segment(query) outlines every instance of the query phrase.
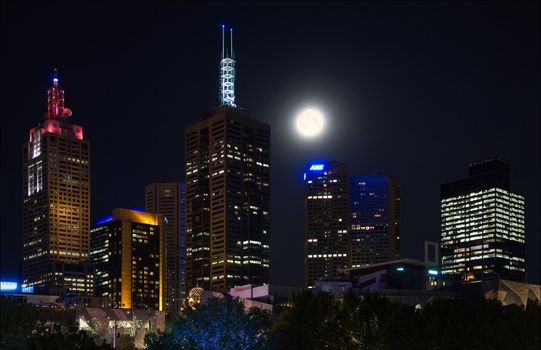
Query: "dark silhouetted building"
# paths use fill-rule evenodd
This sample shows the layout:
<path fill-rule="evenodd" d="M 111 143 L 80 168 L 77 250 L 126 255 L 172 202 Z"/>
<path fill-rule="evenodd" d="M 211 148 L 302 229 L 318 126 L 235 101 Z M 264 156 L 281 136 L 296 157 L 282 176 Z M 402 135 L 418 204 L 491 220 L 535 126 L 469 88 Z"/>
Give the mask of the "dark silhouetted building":
<path fill-rule="evenodd" d="M 305 190 L 305 285 L 310 288 L 314 286 L 314 280 L 333 278 L 337 275 L 338 269 L 350 266 L 350 246 L 348 224 L 349 213 L 348 208 L 348 175 L 347 164 L 335 162 L 322 162 L 309 164 L 304 175 Z"/>
<path fill-rule="evenodd" d="M 198 286 L 208 290 L 225 291 L 237 285 L 269 283 L 270 235 L 270 126 L 250 118 L 246 111 L 236 107 L 234 94 L 235 64 L 232 46 L 230 51 L 222 50 L 219 107 L 201 117 L 199 121 L 185 130 L 186 236 L 186 291 Z"/>
<path fill-rule="evenodd" d="M 29 140 L 23 146 L 23 212 L 22 239 L 23 243 L 22 288 L 33 288 L 36 293 L 59 294 L 67 291 L 84 295 L 93 295 L 92 276 L 92 268 L 85 263 L 89 260 L 90 204 L 90 151 L 89 142 L 83 139 L 83 127 L 65 122 L 72 114 L 71 110 L 64 106 L 64 92 L 59 86 L 59 79 L 55 71 L 52 84 L 48 91 L 48 110 L 44 121 L 30 131 Z"/>
<path fill-rule="evenodd" d="M 95 275 L 96 295 L 102 297 L 109 297 L 114 308 L 140 309 L 145 308 L 163 311 L 163 292 L 164 256 L 163 231 L 162 224 L 163 218 L 160 214 L 148 213 L 138 209 L 125 209 L 119 208 L 113 210 L 112 215 L 98 220 L 91 232 L 91 260 L 95 267 Z"/>
<path fill-rule="evenodd" d="M 441 185 L 441 240 L 442 272 L 446 279 L 473 282 L 495 278 L 525 282 L 525 213 L 524 197 L 511 191 L 510 184 L 510 164 L 506 161 L 495 157 L 470 163 L 468 178 Z"/>
<path fill-rule="evenodd" d="M 349 195 L 351 246 L 351 266 L 355 268 L 363 265 L 380 263 L 398 259 L 400 255 L 400 188 L 398 179 L 385 174 L 380 174 L 369 176 L 352 176 L 350 180 Z"/>
<path fill-rule="evenodd" d="M 447 289 L 443 280 L 438 266 L 434 266 L 414 259 L 398 259 L 375 264 L 365 265 L 361 267 L 341 269 L 339 278 L 315 281 L 314 292 L 328 292 L 341 299 L 348 289 L 360 295 L 381 293 L 391 300 L 400 302 L 416 307 L 425 305 L 436 298 L 449 298 L 459 296 L 460 292 Z"/>
<path fill-rule="evenodd" d="M 181 185 L 177 182 L 159 182 L 150 184 L 145 187 L 145 212 L 161 214 L 164 218 L 163 226 L 164 248 L 165 255 L 164 258 L 164 310 L 176 312 L 180 310 L 181 297 L 180 289 L 181 273 L 180 275 L 181 241 Z"/>

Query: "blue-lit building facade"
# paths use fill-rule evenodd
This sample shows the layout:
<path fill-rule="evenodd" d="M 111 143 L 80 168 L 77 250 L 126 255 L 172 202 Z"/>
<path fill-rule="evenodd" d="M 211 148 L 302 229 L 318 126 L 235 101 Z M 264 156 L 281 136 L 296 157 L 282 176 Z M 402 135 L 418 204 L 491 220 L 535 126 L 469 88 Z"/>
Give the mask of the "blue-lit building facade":
<path fill-rule="evenodd" d="M 507 161 L 495 157 L 471 163 L 469 167 L 469 177 L 441 185 L 441 222 L 442 272 L 446 279 L 467 282 L 476 282 L 489 279 L 498 278 L 521 282 L 525 282 L 525 200 L 522 195 L 512 192 L 510 186 L 510 166 Z"/>
<path fill-rule="evenodd" d="M 338 270 L 350 266 L 350 240 L 348 226 L 348 171 L 346 163 L 330 162 L 321 162 L 308 165 L 304 176 L 305 190 L 305 286 L 312 289 L 316 280 L 333 278 L 338 275 Z"/>
<path fill-rule="evenodd" d="M 400 187 L 398 179 L 386 174 L 367 176 L 354 176 L 350 177 L 349 194 L 351 245 L 351 267 L 355 268 L 368 264 L 375 264 L 397 259 L 400 255 Z"/>

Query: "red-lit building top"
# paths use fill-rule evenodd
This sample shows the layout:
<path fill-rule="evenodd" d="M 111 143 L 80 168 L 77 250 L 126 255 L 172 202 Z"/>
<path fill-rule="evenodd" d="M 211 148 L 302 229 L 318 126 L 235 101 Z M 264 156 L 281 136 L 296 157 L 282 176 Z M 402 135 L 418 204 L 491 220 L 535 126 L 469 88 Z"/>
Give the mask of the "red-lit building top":
<path fill-rule="evenodd" d="M 39 131 L 41 135 L 48 133 L 53 133 L 69 137 L 71 136 L 78 140 L 83 140 L 83 128 L 78 125 L 74 125 L 61 122 L 61 120 L 64 120 L 68 118 L 72 115 L 72 111 L 64 106 L 64 90 L 59 87 L 59 79 L 56 68 L 53 75 L 53 85 L 47 90 L 48 100 L 48 106 L 45 121 L 36 127 L 31 129 L 29 135 L 29 141 L 32 142 L 35 133 Z"/>

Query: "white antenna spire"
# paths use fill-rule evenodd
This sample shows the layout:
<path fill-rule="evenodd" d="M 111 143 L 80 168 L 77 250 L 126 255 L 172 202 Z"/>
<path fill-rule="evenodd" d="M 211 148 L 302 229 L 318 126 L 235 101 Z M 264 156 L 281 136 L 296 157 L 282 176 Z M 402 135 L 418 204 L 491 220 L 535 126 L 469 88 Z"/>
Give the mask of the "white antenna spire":
<path fill-rule="evenodd" d="M 230 38 L 231 54 L 231 58 L 234 59 L 233 42 L 233 28 L 230 28 Z"/>
<path fill-rule="evenodd" d="M 224 35 L 225 25 L 222 24 L 222 58 L 224 58 Z"/>
<path fill-rule="evenodd" d="M 220 106 L 228 105 L 229 106 L 236 107 L 235 100 L 234 86 L 235 82 L 235 63 L 233 49 L 233 29 L 230 27 L 230 52 L 225 47 L 225 39 L 224 37 L 225 25 L 222 25 L 222 57 L 220 63 L 220 75 L 219 98 Z"/>

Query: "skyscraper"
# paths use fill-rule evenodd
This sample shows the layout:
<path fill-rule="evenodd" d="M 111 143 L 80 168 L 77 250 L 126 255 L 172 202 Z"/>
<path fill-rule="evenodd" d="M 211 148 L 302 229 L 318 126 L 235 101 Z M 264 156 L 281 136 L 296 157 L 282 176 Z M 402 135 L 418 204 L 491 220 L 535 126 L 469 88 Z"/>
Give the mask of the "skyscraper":
<path fill-rule="evenodd" d="M 186 218 L 186 186 L 184 182 L 179 182 L 179 196 L 180 202 L 179 213 L 179 228 L 180 226 L 179 242 L 179 292 L 181 300 L 185 300 L 187 296 L 186 283 Z"/>
<path fill-rule="evenodd" d="M 318 279 L 334 278 L 338 276 L 337 272 L 338 268 L 346 268 L 350 266 L 350 241 L 348 219 L 349 215 L 348 204 L 348 175 L 347 164 L 335 162 L 322 162 L 308 165 L 304 178 L 305 184 L 305 285 L 310 288 L 314 286 L 314 281 Z"/>
<path fill-rule="evenodd" d="M 511 191 L 510 184 L 510 166 L 508 162 L 496 157 L 470 163 L 469 168 L 469 177 L 441 185 L 441 241 L 442 273 L 446 278 L 472 282 L 494 278 L 500 278 L 523 282 L 525 278 L 525 232 L 524 197 Z"/>
<path fill-rule="evenodd" d="M 222 49 L 219 107 L 202 116 L 200 121 L 185 130 L 186 234 L 186 288 L 198 287 L 215 290 L 226 290 L 236 285 L 269 283 L 270 233 L 270 126 L 250 118 L 246 111 L 237 107 L 234 98 L 234 87 L 235 65 L 233 50 L 227 51 L 223 42 Z M 222 26 L 222 39 L 224 34 Z"/>
<path fill-rule="evenodd" d="M 91 260 L 95 267 L 95 275 L 96 295 L 109 297 L 114 308 L 148 308 L 163 311 L 163 305 L 164 247 L 162 222 L 163 218 L 160 214 L 148 213 L 138 209 L 127 209 L 119 208 L 113 210 L 112 215 L 108 216 L 97 221 L 91 232 Z"/>
<path fill-rule="evenodd" d="M 181 190 L 179 182 L 158 182 L 145 186 L 145 211 L 152 213 L 157 213 L 163 215 L 164 219 L 163 225 L 164 249 L 165 254 L 164 259 L 165 266 L 164 271 L 164 307 L 165 311 L 179 312 L 180 308 L 180 277 L 181 231 Z"/>
<path fill-rule="evenodd" d="M 29 139 L 23 146 L 23 256 L 22 271 L 23 287 L 34 287 L 42 293 L 60 293 L 68 290 L 82 294 L 92 294 L 92 269 L 84 262 L 89 260 L 90 202 L 90 146 L 88 141 L 83 139 L 83 127 L 65 122 L 72 114 L 71 110 L 64 106 L 64 92 L 59 86 L 59 78 L 55 71 L 52 81 L 52 85 L 48 90 L 48 108 L 44 121 L 30 130 Z"/>
<path fill-rule="evenodd" d="M 380 174 L 369 176 L 352 176 L 350 180 L 350 222 L 352 251 L 351 252 L 351 261 L 352 267 L 358 267 L 362 265 L 380 263 L 399 258 L 400 239 L 400 188 L 398 179 L 385 174 Z"/>

